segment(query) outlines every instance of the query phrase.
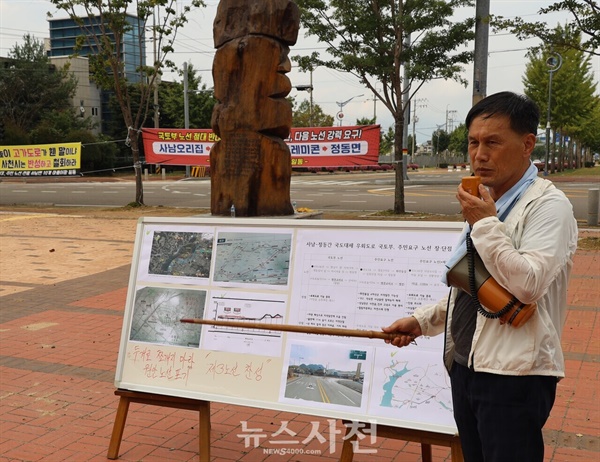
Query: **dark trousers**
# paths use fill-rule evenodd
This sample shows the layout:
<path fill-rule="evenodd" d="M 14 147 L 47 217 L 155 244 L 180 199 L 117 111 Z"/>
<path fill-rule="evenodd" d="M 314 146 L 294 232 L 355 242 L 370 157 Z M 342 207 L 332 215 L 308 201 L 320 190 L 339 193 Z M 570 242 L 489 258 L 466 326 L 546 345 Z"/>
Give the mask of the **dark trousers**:
<path fill-rule="evenodd" d="M 455 420 L 457 425 L 464 455 L 465 462 L 543 462 L 544 454 L 544 446 L 542 430 L 554 403 L 557 381 L 556 377 L 536 376 L 506 376 L 472 371 L 472 370 L 455 362 L 450 372 Z"/>

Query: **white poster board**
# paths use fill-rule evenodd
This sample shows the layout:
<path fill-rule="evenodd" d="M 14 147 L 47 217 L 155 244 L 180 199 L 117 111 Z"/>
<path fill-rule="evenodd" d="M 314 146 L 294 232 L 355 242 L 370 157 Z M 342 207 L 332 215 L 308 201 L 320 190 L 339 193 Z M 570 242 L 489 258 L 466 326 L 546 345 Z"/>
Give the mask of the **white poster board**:
<path fill-rule="evenodd" d="M 142 218 L 138 224 L 115 381 L 120 389 L 279 410 L 449 434 L 456 434 L 449 381 L 442 359 L 443 336 L 418 339 L 418 345 L 399 349 L 385 344 L 382 340 L 293 333 L 181 323 L 181 318 L 197 318 L 371 330 L 377 331 L 421 305 L 435 302 L 449 292 L 441 280 L 445 263 L 453 249 L 462 227 L 461 223 L 218 218 Z"/>

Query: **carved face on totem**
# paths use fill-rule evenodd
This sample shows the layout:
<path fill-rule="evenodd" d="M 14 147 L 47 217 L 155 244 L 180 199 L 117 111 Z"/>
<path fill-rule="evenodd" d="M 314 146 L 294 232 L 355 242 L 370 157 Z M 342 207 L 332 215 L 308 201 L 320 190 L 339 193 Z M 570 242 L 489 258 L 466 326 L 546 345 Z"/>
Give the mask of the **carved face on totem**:
<path fill-rule="evenodd" d="M 258 36 L 250 36 L 230 41 L 220 48 L 215 56 L 214 69 L 226 69 L 231 70 L 215 79 L 215 96 L 221 108 L 213 114 L 213 128 L 218 135 L 222 137 L 222 132 L 244 129 L 282 138 L 288 137 L 292 119 L 292 107 L 285 98 L 291 90 L 291 83 L 286 74 L 292 69 L 288 55 L 289 47 L 271 38 Z"/>
<path fill-rule="evenodd" d="M 296 42 L 299 26 L 299 12 L 296 4 L 288 0 L 275 0 L 258 2 L 250 0 L 222 0 L 219 5 L 213 28 L 215 44 L 217 51 L 213 65 L 213 73 L 215 96 L 219 103 L 212 120 L 213 129 L 220 137 L 222 132 L 242 129 L 246 129 L 273 136 L 284 138 L 288 136 L 292 118 L 291 107 L 285 98 L 291 90 L 291 83 L 286 74 L 292 69 L 289 57 L 289 46 Z"/>

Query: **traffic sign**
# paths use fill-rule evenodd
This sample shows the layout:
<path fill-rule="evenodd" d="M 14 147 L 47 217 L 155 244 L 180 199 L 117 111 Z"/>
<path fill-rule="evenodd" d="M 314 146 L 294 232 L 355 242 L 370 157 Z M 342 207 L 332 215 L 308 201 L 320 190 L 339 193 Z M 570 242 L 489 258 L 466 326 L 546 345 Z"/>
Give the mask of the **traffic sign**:
<path fill-rule="evenodd" d="M 362 360 L 366 360 L 366 354 L 367 352 L 363 350 L 350 350 L 350 353 L 349 358 L 352 359 Z"/>

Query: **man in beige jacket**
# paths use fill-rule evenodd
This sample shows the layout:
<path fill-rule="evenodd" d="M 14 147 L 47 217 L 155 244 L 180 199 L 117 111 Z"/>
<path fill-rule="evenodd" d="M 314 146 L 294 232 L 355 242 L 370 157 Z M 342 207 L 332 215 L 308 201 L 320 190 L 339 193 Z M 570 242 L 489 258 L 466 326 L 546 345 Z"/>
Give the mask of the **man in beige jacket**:
<path fill-rule="evenodd" d="M 446 337 L 444 357 L 451 379 L 454 413 L 466 462 L 542 462 L 544 453 L 542 430 L 554 403 L 557 381 L 564 376 L 564 361 L 560 340 L 566 314 L 566 292 L 577 241 L 577 227 L 570 202 L 551 182 L 537 177 L 537 170 L 529 158 L 535 146 L 540 111 L 531 99 L 509 92 L 501 92 L 485 98 L 472 108 L 466 118 L 470 161 L 474 174 L 481 177 L 480 198 L 472 195 L 459 186 L 457 196 L 466 222 L 464 238 L 455 251 L 457 258 L 463 253 L 468 239 L 493 278 L 521 302 L 536 304 L 538 309 L 520 328 L 479 314 L 477 298 L 458 288 L 452 287 L 449 296 L 434 305 L 419 307 L 412 316 L 398 320 L 382 330 L 400 334 L 389 343 L 399 347 L 407 346 L 415 337 L 436 335 L 444 332 Z"/>

